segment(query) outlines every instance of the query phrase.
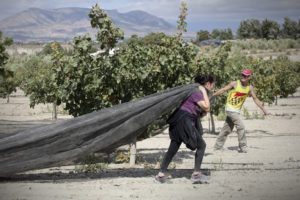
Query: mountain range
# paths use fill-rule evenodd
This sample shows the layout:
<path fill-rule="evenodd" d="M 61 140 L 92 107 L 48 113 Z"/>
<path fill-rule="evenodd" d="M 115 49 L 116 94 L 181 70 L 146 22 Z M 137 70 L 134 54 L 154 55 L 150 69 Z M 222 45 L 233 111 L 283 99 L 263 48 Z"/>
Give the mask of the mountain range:
<path fill-rule="evenodd" d="M 90 21 L 88 14 L 91 10 L 88 8 L 68 8 L 50 9 L 30 8 L 30 9 L 23 11 L 0 21 L 0 29 L 6 37 L 8 36 L 13 37 L 15 41 L 49 41 L 54 40 L 67 42 L 72 40 L 76 36 L 88 33 L 93 37 L 98 30 L 91 28 Z M 129 38 L 131 35 L 135 34 L 139 36 L 143 36 L 152 32 L 163 32 L 168 35 L 176 33 L 177 31 L 175 27 L 163 19 L 150 14 L 146 12 L 137 10 L 124 13 L 120 13 L 116 10 L 105 10 L 110 17 L 113 23 L 124 31 L 125 38 Z"/>

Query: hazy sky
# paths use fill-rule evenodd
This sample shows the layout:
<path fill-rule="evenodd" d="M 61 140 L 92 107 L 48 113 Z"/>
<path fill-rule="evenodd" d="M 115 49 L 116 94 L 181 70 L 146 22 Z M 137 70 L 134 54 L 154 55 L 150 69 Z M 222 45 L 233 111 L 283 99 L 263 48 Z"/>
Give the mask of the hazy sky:
<path fill-rule="evenodd" d="M 234 29 L 238 27 L 240 21 L 246 19 L 255 18 L 261 20 L 267 18 L 282 23 L 285 16 L 297 21 L 300 19 L 300 0 L 186 0 L 188 9 L 188 14 L 187 19 L 188 25 L 188 29 L 192 31 L 197 31 L 201 29 L 210 30 L 214 28 L 225 28 L 230 27 Z M 0 0 L 0 20 L 4 19 L 4 18 L 29 8 L 34 7 L 46 9 L 66 7 L 77 7 L 90 8 L 97 3 L 102 9 L 116 9 L 120 12 L 125 12 L 133 10 L 142 10 L 159 17 L 161 17 L 167 21 L 175 25 L 178 18 L 180 5 L 182 0 Z"/>

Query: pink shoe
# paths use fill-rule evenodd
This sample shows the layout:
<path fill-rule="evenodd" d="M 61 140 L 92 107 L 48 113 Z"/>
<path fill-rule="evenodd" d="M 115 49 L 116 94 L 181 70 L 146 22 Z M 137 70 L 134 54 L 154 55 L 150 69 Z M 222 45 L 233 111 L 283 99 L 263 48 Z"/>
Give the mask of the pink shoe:
<path fill-rule="evenodd" d="M 196 175 L 192 174 L 191 179 L 194 184 L 199 183 L 209 183 L 210 178 L 211 177 L 200 173 Z"/>
<path fill-rule="evenodd" d="M 172 183 L 169 179 L 164 176 L 161 177 L 157 175 L 155 177 L 155 182 L 158 183 L 165 184 L 163 183 L 168 184 L 172 184 Z"/>

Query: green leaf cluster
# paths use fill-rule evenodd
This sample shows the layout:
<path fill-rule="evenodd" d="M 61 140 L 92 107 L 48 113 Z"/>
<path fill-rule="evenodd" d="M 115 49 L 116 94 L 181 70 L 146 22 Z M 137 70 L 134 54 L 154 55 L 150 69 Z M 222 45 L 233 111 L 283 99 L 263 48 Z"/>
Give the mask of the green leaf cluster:
<path fill-rule="evenodd" d="M 105 12 L 96 4 L 97 5 L 93 6 L 89 14 L 89 16 L 91 19 L 91 24 L 92 28 L 100 29 L 99 30 L 96 36 L 101 49 L 105 49 L 108 50 L 114 48 L 118 41 L 124 39 L 124 35 L 123 31 L 119 28 L 114 26 L 114 25 L 107 13 Z"/>
<path fill-rule="evenodd" d="M 276 96 L 282 97 L 286 97 L 291 94 L 295 93 L 298 86 L 300 86 L 300 75 L 299 71 L 300 63 L 291 61 L 285 56 L 280 56 L 276 59 L 264 60 L 262 58 L 256 59 L 249 57 L 244 57 L 240 56 L 228 59 L 228 65 L 230 68 L 239 65 L 239 71 L 246 68 L 250 69 L 253 73 L 251 80 L 251 84 L 254 86 L 257 97 L 262 101 L 271 104 L 274 102 Z"/>
<path fill-rule="evenodd" d="M 186 20 L 185 22 L 187 16 L 187 12 L 188 8 L 187 7 L 187 3 L 183 1 L 181 2 L 180 15 L 178 16 L 179 20 L 176 22 L 178 23 L 177 28 L 180 32 L 180 36 L 182 33 L 183 32 L 187 32 L 187 28 L 186 30 L 187 25 Z"/>
<path fill-rule="evenodd" d="M 105 12 L 96 5 L 92 9 L 89 15 L 92 27 L 99 29 L 97 36 L 98 45 L 106 52 L 93 56 L 89 53 L 94 44 L 89 34 L 73 38 L 73 50 L 71 55 L 65 55 L 55 43 L 50 46 L 52 50 L 51 56 L 30 59 L 25 63 L 24 70 L 29 72 L 24 76 L 25 80 L 22 86 L 26 94 L 30 95 L 32 105 L 38 103 L 53 102 L 57 104 L 64 103 L 70 115 L 77 116 L 149 95 L 165 89 L 193 82 L 194 74 L 213 74 L 216 78 L 216 89 L 222 88 L 231 81 L 239 79 L 240 73 L 243 68 L 249 68 L 255 73 L 252 82 L 257 89 L 257 95 L 264 102 L 274 102 L 274 94 L 284 96 L 293 93 L 299 84 L 299 65 L 282 58 L 268 61 L 244 57 L 229 57 L 231 46 L 230 42 L 220 46 L 214 54 L 209 55 L 199 54 L 195 47 L 183 41 L 181 37 L 162 34 L 151 34 L 143 38 L 133 36 L 131 41 L 124 45 L 116 48 L 117 42 L 122 39 L 123 35 L 122 31 L 115 27 Z M 224 107 L 227 95 L 223 95 L 213 108 L 214 114 L 218 114 Z M 114 47 L 114 54 L 109 56 L 108 52 Z"/>
<path fill-rule="evenodd" d="M 58 93 L 57 85 L 53 78 L 53 75 L 51 67 L 53 65 L 49 56 L 45 57 L 37 56 L 31 56 L 24 62 L 23 66 L 19 69 L 18 76 L 23 78 L 20 87 L 24 91 L 25 95 L 30 96 L 30 107 L 34 107 L 36 104 L 43 103 L 52 103 L 56 102 L 58 106 L 60 103 Z"/>
<path fill-rule="evenodd" d="M 18 84 L 14 77 L 15 75 L 14 71 L 10 69 L 11 68 L 7 66 L 7 64 L 9 60 L 9 56 L 7 52 L 6 51 L 6 46 L 10 46 L 13 42 L 13 39 L 10 37 L 3 37 L 1 30 L 0 32 L 0 96 L 1 98 L 5 98 L 13 92 L 16 91 L 16 88 Z"/>
<path fill-rule="evenodd" d="M 219 89 L 224 87 L 228 84 L 230 80 L 234 78 L 233 73 L 234 75 L 236 71 L 238 67 L 239 66 L 229 67 L 227 63 L 229 57 L 229 53 L 231 49 L 231 45 L 230 43 L 226 43 L 224 44 L 223 44 L 218 48 L 216 53 L 210 55 L 206 55 L 200 54 L 196 57 L 196 60 L 197 74 L 209 74 L 213 75 L 216 79 L 216 88 Z M 224 104 L 226 100 L 226 98 L 223 94 L 219 99 L 214 105 L 211 109 L 214 114 L 218 115 L 220 111 L 224 108 Z"/>
<path fill-rule="evenodd" d="M 77 116 L 117 104 L 127 102 L 165 89 L 192 82 L 190 78 L 194 76 L 196 69 L 194 62 L 194 58 L 196 55 L 196 50 L 181 39 L 176 36 L 167 36 L 159 33 L 159 37 L 153 36 L 146 36 L 142 43 L 136 42 L 115 49 L 114 55 L 109 55 L 105 52 L 94 57 L 90 55 L 89 51 L 93 43 L 91 38 L 88 34 L 80 37 L 75 37 L 73 41 L 73 54 L 70 56 L 64 55 L 53 43 L 52 48 L 55 49 L 51 55 L 51 70 L 49 73 L 55 87 L 55 93 L 60 101 L 66 104 L 66 108 L 72 116 Z M 97 35 L 98 41 L 101 48 L 112 48 L 121 37 L 119 29 L 115 28 L 106 14 L 96 5 L 90 13 L 91 21 L 92 26 L 100 29 Z M 106 45 L 108 40 L 108 35 L 113 43 Z M 109 33 L 106 35 L 101 35 L 105 33 Z"/>
<path fill-rule="evenodd" d="M 284 38 L 299 39 L 300 37 L 300 19 L 297 24 L 297 22 L 290 19 L 286 17 L 285 19 L 284 17 L 284 23 L 282 24 L 282 28 L 281 28 L 279 23 L 275 21 L 267 19 L 265 19 L 261 22 L 257 19 L 249 19 L 241 21 L 238 30 L 237 29 L 238 38 L 251 38 L 260 39 L 258 38 L 271 39 Z"/>

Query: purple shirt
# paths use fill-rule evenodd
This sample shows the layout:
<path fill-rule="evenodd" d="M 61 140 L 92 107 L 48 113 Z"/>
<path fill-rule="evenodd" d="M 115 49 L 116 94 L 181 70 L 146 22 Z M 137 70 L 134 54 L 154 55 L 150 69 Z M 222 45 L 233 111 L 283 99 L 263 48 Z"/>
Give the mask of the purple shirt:
<path fill-rule="evenodd" d="M 202 92 L 199 91 L 199 92 L 192 93 L 185 101 L 180 107 L 180 109 L 185 111 L 189 112 L 189 113 L 197 116 L 197 111 L 196 113 L 197 107 L 197 102 L 202 101 L 204 101 L 204 98 Z"/>

